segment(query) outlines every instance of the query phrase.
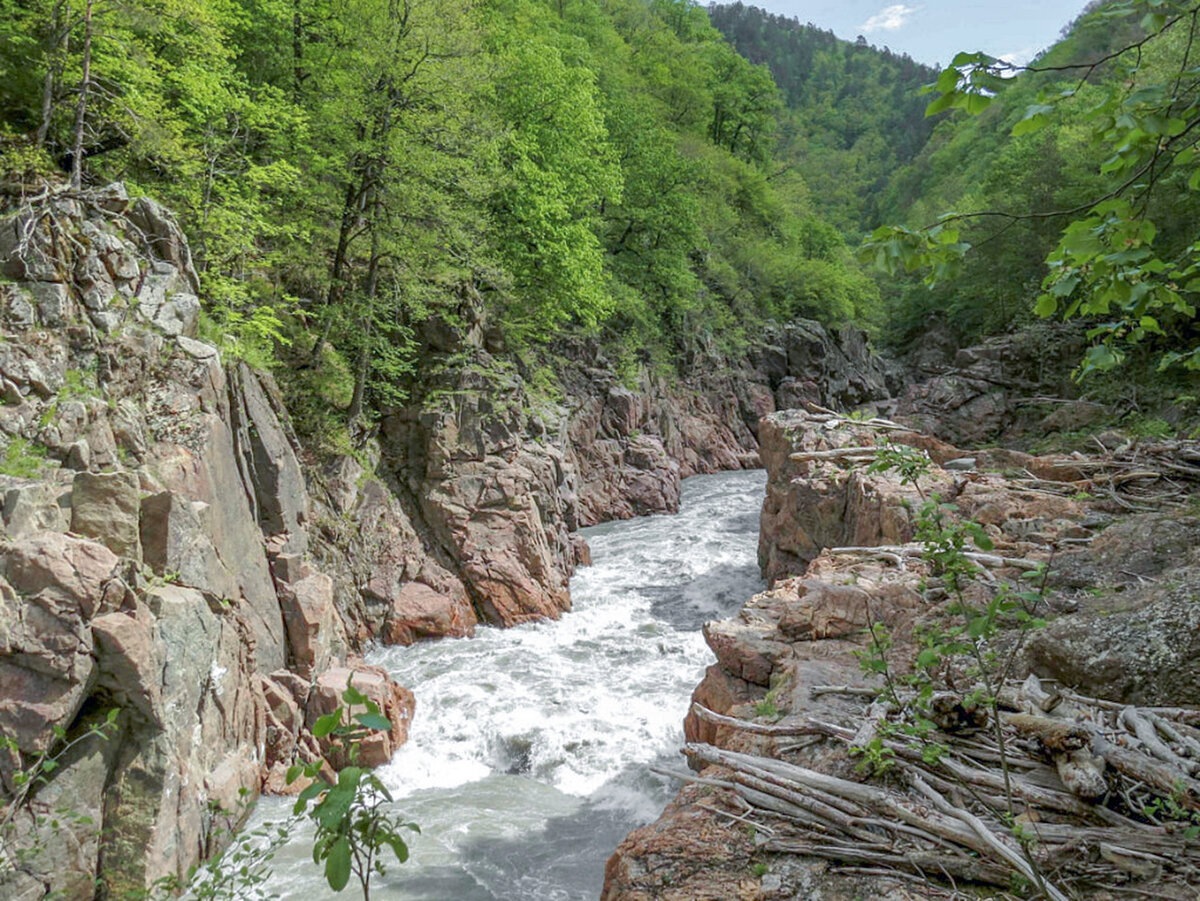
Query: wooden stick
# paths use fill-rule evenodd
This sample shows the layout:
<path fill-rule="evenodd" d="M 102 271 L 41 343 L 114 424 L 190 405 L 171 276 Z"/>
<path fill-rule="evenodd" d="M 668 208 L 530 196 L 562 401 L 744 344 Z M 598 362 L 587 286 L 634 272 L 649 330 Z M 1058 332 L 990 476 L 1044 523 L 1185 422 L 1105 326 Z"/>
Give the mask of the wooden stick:
<path fill-rule="evenodd" d="M 929 799 L 935 808 L 948 815 L 956 817 L 969 826 L 989 848 L 1021 873 L 1024 877 L 1037 886 L 1053 901 L 1071 901 L 1066 895 L 1033 869 L 1029 862 L 1017 852 L 1003 843 L 984 823 L 968 811 L 951 805 L 927 784 L 914 772 L 909 771 L 908 775 L 910 784 Z"/>

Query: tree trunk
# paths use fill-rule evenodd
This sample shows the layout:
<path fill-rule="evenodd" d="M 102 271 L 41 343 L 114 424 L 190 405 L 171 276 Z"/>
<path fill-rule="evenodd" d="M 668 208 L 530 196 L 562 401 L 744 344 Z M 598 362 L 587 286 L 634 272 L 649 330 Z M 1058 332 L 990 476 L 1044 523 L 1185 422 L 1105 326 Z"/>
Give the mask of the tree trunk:
<path fill-rule="evenodd" d="M 90 78 L 92 39 L 92 13 L 94 0 L 87 0 L 84 17 L 84 39 L 82 63 L 82 74 L 76 110 L 71 172 L 71 187 L 75 190 L 80 190 L 82 183 L 82 171 L 83 149 Z"/>
<path fill-rule="evenodd" d="M 372 210 L 370 223 L 371 235 L 371 247 L 367 276 L 363 291 L 366 310 L 360 321 L 361 343 L 356 363 L 355 380 L 351 402 L 348 411 L 348 422 L 352 427 L 363 413 L 367 381 L 370 371 L 370 339 L 373 326 L 373 305 L 378 292 L 379 277 L 381 261 L 378 218 L 380 214 L 378 193 L 372 198 Z"/>
<path fill-rule="evenodd" d="M 49 28 L 49 39 L 47 49 L 47 65 L 43 83 L 41 106 L 41 119 L 35 133 L 35 145 L 40 148 L 45 146 L 51 128 L 54 105 L 54 95 L 57 85 L 57 70 L 60 65 L 60 57 L 61 47 L 66 37 L 63 31 L 62 11 L 63 2 L 55 3 Z"/>
<path fill-rule="evenodd" d="M 305 76 L 303 65 L 303 45 L 304 31 L 300 5 L 302 0 L 294 0 L 293 5 L 292 35 L 293 75 L 293 91 L 295 100 L 299 101 L 302 86 Z"/>

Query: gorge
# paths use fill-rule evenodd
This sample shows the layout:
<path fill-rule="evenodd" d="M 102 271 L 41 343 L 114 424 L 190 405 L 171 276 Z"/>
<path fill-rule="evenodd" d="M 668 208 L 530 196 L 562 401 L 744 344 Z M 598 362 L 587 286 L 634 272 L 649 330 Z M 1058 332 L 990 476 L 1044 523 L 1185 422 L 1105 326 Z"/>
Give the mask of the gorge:
<path fill-rule="evenodd" d="M 366 897 L 437 901 L 850 901 L 857 898 L 1192 899 L 1200 882 L 1200 525 L 1195 502 L 1200 474 L 1200 84 L 1197 0 L 1092 2 L 1029 67 L 970 52 L 943 69 L 738 3 L 707 9 L 685 0 L 0 0 L 0 898 L 124 901 Z"/>

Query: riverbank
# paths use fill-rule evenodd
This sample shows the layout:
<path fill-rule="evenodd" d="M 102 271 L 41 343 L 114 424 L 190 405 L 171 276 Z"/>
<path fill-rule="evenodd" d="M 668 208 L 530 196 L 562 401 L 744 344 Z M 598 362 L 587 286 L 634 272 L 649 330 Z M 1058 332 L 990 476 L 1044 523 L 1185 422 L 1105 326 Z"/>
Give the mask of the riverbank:
<path fill-rule="evenodd" d="M 1187 505 L 1198 473 L 1188 461 L 1200 450 L 1191 442 L 1127 442 L 1102 454 L 1040 457 L 1004 450 L 966 451 L 884 421 L 869 424 L 824 412 L 791 411 L 768 416 L 759 432 L 769 477 L 758 557 L 773 588 L 752 598 L 735 617 L 705 625 L 705 635 L 717 659 L 695 692 L 687 721 L 688 759 L 701 779 L 683 789 L 657 822 L 629 835 L 609 862 L 603 901 L 726 899 L 961 897 L 962 892 L 1007 890 L 1014 865 L 982 855 L 993 871 L 934 873 L 909 865 L 923 845 L 898 851 L 886 833 L 841 835 L 830 803 L 858 818 L 873 814 L 823 793 L 818 799 L 780 789 L 805 771 L 862 788 L 893 784 L 873 771 L 909 751 L 989 739 L 989 705 L 962 707 L 992 667 L 1006 695 L 996 716 L 1031 716 L 1043 728 L 1076 729 L 1088 718 L 1062 697 L 1074 691 L 1137 721 L 1141 707 L 1184 708 L 1182 722 L 1200 719 L 1195 640 L 1200 614 L 1195 595 L 1197 521 Z M 1047 830 L 1032 854 L 1042 868 L 1064 867 L 1063 884 L 1087 897 L 1125 897 L 1151 889 L 1163 897 L 1188 897 L 1190 844 L 1178 827 L 1125 802 L 1131 751 L 1162 763 L 1151 738 L 1102 725 L 1118 748 L 1094 747 L 1090 784 L 1043 746 L 1011 735 L 1009 754 L 1060 806 L 1025 816 L 1030 835 Z M 944 522 L 977 522 L 978 545 L 968 536 L 963 594 L 947 591 L 944 573 L 919 537 L 925 500 L 935 495 L 955 506 Z M 1047 861 L 1068 851 L 1073 862 L 1096 860 L 1128 838 L 1114 823 L 1186 845 L 1180 868 L 1130 869 L 1097 864 L 1092 876 Z M 985 611 L 1006 584 L 1013 600 L 982 636 L 985 664 L 963 662 L 962 648 L 925 657 L 968 608 Z M 887 699 L 890 686 L 930 686 L 951 701 L 949 718 L 926 711 L 934 735 L 915 740 L 905 707 Z M 721 749 L 752 755 L 760 778 L 775 761 L 806 769 L 778 771 L 792 780 L 764 787 L 719 762 Z M 928 454 L 928 473 L 913 481 L 870 465 L 899 446 Z M 1170 740 L 1173 770 L 1186 782 L 1197 761 L 1188 739 Z M 995 820 L 995 797 L 979 809 L 942 784 L 947 806 Z M 1022 847 L 1001 824 L 993 844 L 1020 860 Z M 890 810 L 928 810 L 928 799 L 901 793 Z M 1037 622 L 1026 632 L 1014 612 L 1023 609 Z M 1064 834 L 1077 842 L 1063 852 Z"/>

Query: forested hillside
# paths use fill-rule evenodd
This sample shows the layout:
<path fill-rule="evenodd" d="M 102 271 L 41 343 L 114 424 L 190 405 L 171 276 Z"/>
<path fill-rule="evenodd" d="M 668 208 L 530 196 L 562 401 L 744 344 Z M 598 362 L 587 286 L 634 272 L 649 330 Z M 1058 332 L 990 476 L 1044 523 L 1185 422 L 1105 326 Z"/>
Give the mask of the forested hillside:
<path fill-rule="evenodd" d="M 1150 350 L 1151 363 L 1160 354 L 1190 350 L 1196 342 L 1189 294 L 1196 288 L 1186 273 L 1196 246 L 1200 207 L 1194 176 L 1197 72 L 1193 49 L 1197 28 L 1196 4 L 1171 4 L 1142 18 L 1135 4 L 1095 4 L 1065 30 L 1060 41 L 1014 77 L 995 78 L 995 61 L 970 59 L 963 71 L 980 72 L 973 90 L 992 97 L 977 116 L 957 113 L 941 122 L 918 157 L 894 173 L 881 204 L 880 221 L 925 230 L 949 212 L 956 215 L 957 241 L 970 250 L 929 289 L 918 275 L 899 273 L 885 284 L 891 339 L 902 344 L 919 335 L 930 313 L 940 313 L 966 340 L 1035 319 L 1035 302 L 1043 315 L 1083 316 L 1098 329 L 1088 362 L 1101 369 L 1114 365 L 1130 339 Z"/>
<path fill-rule="evenodd" d="M 210 338 L 265 365 L 282 356 L 293 372 L 323 371 L 321 391 L 351 420 L 398 397 L 417 362 L 417 332 L 436 320 L 455 326 L 468 304 L 483 310 L 495 344 L 519 355 L 565 332 L 597 331 L 620 360 L 667 365 L 707 343 L 733 348 L 765 320 L 806 315 L 834 322 L 863 318 L 876 306 L 877 286 L 854 262 L 838 231 L 819 217 L 801 166 L 781 164 L 776 148 L 780 95 L 768 71 L 737 55 L 690 0 L 487 0 L 141 0 L 119 4 L 86 0 L 0 0 L 0 110 L 3 174 L 9 194 L 37 193 L 40 176 L 96 184 L 116 179 L 165 203 L 181 215 L 203 281 Z"/>
<path fill-rule="evenodd" d="M 738 51 L 753 62 L 769 66 L 787 105 L 781 115 L 779 155 L 784 164 L 802 173 L 814 190 L 814 206 L 847 234 L 856 237 L 878 225 L 881 198 L 895 170 L 915 158 L 932 132 L 932 121 L 925 116 L 926 100 L 919 95 L 920 87 L 936 78 L 937 71 L 902 55 L 869 45 L 862 37 L 856 42 L 843 41 L 829 31 L 738 2 L 709 7 L 710 19 Z"/>

